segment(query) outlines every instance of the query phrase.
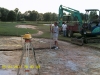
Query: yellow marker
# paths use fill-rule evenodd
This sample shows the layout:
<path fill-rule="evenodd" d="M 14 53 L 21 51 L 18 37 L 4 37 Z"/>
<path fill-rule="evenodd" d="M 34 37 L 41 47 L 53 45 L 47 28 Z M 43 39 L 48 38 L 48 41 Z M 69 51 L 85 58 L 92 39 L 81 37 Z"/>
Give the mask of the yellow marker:
<path fill-rule="evenodd" d="M 14 67 L 12 65 L 8 65 L 7 68 L 9 68 L 9 69 Z"/>
<path fill-rule="evenodd" d="M 34 67 L 34 65 L 30 65 L 30 68 L 33 69 Z"/>
<path fill-rule="evenodd" d="M 22 66 L 18 66 L 18 68 L 22 68 Z"/>
<path fill-rule="evenodd" d="M 22 67 L 18 67 L 18 65 L 14 65 L 13 68 L 16 69 L 20 68 Z"/>
<path fill-rule="evenodd" d="M 2 65 L 2 69 L 6 69 L 7 68 L 6 65 Z"/>
<path fill-rule="evenodd" d="M 40 65 L 38 65 L 37 64 L 36 69 L 40 69 Z"/>
<path fill-rule="evenodd" d="M 28 67 L 28 65 L 24 65 L 24 68 L 27 69 Z"/>

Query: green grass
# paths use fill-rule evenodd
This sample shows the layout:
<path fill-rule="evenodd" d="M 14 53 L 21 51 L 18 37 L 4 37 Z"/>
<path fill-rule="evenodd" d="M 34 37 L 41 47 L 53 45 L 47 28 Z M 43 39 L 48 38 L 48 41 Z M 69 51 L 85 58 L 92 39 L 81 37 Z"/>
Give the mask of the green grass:
<path fill-rule="evenodd" d="M 50 31 L 48 30 L 50 30 L 49 26 L 43 25 L 38 25 L 38 29 L 41 31 L 43 31 L 43 35 L 37 36 L 40 38 L 49 38 L 50 36 Z"/>
<path fill-rule="evenodd" d="M 50 24 L 56 22 L 54 21 L 37 21 L 38 24 Z"/>
<path fill-rule="evenodd" d="M 51 26 L 43 25 L 38 25 L 38 29 L 41 31 L 43 31 L 43 35 L 37 36 L 39 37 L 35 36 L 38 38 L 46 38 L 50 39 L 51 38 L 50 27 Z M 59 35 L 59 40 L 68 41 L 70 41 L 70 38 L 64 37 L 62 36 L 64 35 Z"/>
<path fill-rule="evenodd" d="M 0 35 L 7 36 L 20 36 L 28 32 L 30 32 L 32 34 L 39 32 L 38 31 L 39 30 L 43 32 L 43 34 L 38 36 L 32 36 L 35 38 L 45 38 L 50 39 L 51 38 L 50 27 L 50 26 L 43 25 L 44 23 L 48 24 L 51 22 L 46 23 L 48 22 L 34 22 L 30 21 L 32 22 L 28 21 L 26 22 L 16 22 L 18 23 L 14 22 L 13 23 L 11 22 L 0 22 Z M 18 28 L 14 27 L 17 25 L 32 25 L 37 26 L 37 30 L 36 29 L 34 30 L 30 29 Z M 66 37 L 63 37 L 63 35 L 59 35 L 59 40 L 67 41 L 71 41 L 70 38 Z M 100 44 L 96 43 L 90 43 L 92 44 L 88 43 L 90 44 L 85 44 L 87 45 L 100 48 Z M 77 34 L 73 34 L 79 36 L 81 35 L 77 33 L 76 33 Z"/>
<path fill-rule="evenodd" d="M 32 34 L 37 33 L 37 30 L 30 29 L 18 28 L 14 27 L 17 25 L 22 24 L 24 23 L 20 23 L 12 22 L 14 23 L 10 22 L 0 22 L 0 35 L 5 36 L 20 36 L 28 32 Z M 27 22 L 26 24 L 28 24 Z"/>

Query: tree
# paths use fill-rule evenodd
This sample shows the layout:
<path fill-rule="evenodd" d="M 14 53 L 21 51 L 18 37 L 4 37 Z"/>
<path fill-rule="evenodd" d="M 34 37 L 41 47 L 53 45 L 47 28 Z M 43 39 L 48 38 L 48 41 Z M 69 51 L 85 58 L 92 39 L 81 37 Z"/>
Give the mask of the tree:
<path fill-rule="evenodd" d="M 34 10 L 33 11 L 29 11 L 29 20 L 32 21 L 36 21 L 37 20 L 38 12 Z"/>
<path fill-rule="evenodd" d="M 2 15 L 0 11 L 0 13 L 0 19 L 1 21 L 1 17 Z"/>
<path fill-rule="evenodd" d="M 4 8 L 0 8 L 1 16 L 1 21 L 7 21 L 7 16 L 9 12 L 10 11 Z"/>
<path fill-rule="evenodd" d="M 57 21 L 58 19 L 57 18 L 57 14 L 55 13 L 51 13 L 51 20 L 53 21 Z"/>
<path fill-rule="evenodd" d="M 14 10 L 16 14 L 16 20 L 17 22 L 17 18 L 19 10 L 18 8 L 14 8 L 16 9 Z"/>
<path fill-rule="evenodd" d="M 22 17 L 22 16 L 21 12 L 18 12 L 17 17 L 17 21 L 21 21 Z"/>
<path fill-rule="evenodd" d="M 12 10 L 10 11 L 9 12 L 7 18 L 8 21 L 13 21 L 11 22 L 16 21 L 16 13 Z"/>
<path fill-rule="evenodd" d="M 23 14 L 26 21 L 29 21 L 29 17 L 30 13 L 31 12 L 27 11 Z"/>
<path fill-rule="evenodd" d="M 48 12 L 43 14 L 44 20 L 45 21 L 51 21 L 52 20 L 51 16 L 51 12 Z"/>
<path fill-rule="evenodd" d="M 43 14 L 42 13 L 38 13 L 37 20 L 39 21 L 43 21 L 44 17 L 43 19 Z"/>
<path fill-rule="evenodd" d="M 92 21 L 96 19 L 97 18 L 96 15 L 97 17 L 97 12 L 95 11 L 91 11 L 89 17 L 90 21 Z"/>

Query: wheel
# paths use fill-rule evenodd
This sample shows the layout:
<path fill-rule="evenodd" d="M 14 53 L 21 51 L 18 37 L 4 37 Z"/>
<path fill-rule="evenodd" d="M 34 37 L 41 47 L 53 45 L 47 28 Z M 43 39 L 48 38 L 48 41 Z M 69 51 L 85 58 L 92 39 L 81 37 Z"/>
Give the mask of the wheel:
<path fill-rule="evenodd" d="M 69 30 L 67 35 L 68 37 L 72 37 L 73 36 L 73 32 L 70 30 Z"/>

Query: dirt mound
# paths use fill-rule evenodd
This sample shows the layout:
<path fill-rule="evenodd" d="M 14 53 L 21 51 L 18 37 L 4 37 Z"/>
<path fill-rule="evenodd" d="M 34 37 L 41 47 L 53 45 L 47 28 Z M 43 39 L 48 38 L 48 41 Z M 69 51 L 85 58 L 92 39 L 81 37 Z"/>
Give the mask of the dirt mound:
<path fill-rule="evenodd" d="M 5 49 L 10 50 L 22 48 L 21 42 L 21 38 L 17 37 L 0 37 L 0 50 L 7 50 Z"/>
<path fill-rule="evenodd" d="M 0 37 L 0 50 L 11 50 L 22 49 L 22 47 L 24 43 L 24 39 L 21 37 Z M 42 48 L 40 49 L 45 48 L 49 48 L 50 43 L 48 42 L 51 42 L 46 39 L 42 39 L 32 38 L 32 43 L 35 49 Z"/>

